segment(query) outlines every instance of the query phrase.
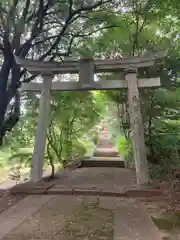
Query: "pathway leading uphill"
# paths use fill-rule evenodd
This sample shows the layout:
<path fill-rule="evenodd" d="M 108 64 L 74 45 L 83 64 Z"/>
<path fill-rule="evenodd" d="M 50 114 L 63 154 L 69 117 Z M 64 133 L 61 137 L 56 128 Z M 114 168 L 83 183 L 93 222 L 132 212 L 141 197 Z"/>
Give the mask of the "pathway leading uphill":
<path fill-rule="evenodd" d="M 159 232 L 148 215 L 145 208 L 138 199 L 138 194 L 141 194 L 140 190 L 137 190 L 135 172 L 120 166 L 121 161 L 117 153 L 110 143 L 106 130 L 104 130 L 97 148 L 92 159 L 83 161 L 84 165 L 83 164 L 78 168 L 64 172 L 55 180 L 51 182 L 42 182 L 34 184 L 27 184 L 18 186 L 12 189 L 11 193 L 17 195 L 25 195 L 26 197 L 0 214 L 0 240 L 69 240 L 160 240 L 161 237 Z"/>
<path fill-rule="evenodd" d="M 125 165 L 124 161 L 121 160 L 119 154 L 113 144 L 110 138 L 108 133 L 108 129 L 107 125 L 104 124 L 103 129 L 100 131 L 99 136 L 99 142 L 95 150 L 93 157 L 87 161 L 83 161 L 83 166 L 90 167 L 94 166 L 95 167 L 101 166 L 106 167 L 117 167 L 124 168 L 125 166 Z"/>

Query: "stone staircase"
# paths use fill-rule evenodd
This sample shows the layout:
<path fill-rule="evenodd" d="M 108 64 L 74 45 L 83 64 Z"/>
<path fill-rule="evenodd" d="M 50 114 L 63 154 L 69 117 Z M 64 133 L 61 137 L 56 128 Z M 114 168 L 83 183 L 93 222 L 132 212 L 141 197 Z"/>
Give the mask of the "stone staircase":
<path fill-rule="evenodd" d="M 107 126 L 104 126 L 100 133 L 99 143 L 94 153 L 92 158 L 87 160 L 83 160 L 81 166 L 84 167 L 117 167 L 124 168 L 125 166 L 125 165 L 124 161 L 121 161 L 119 155 L 119 154 L 116 149 L 113 145 L 108 134 L 108 131 Z"/>

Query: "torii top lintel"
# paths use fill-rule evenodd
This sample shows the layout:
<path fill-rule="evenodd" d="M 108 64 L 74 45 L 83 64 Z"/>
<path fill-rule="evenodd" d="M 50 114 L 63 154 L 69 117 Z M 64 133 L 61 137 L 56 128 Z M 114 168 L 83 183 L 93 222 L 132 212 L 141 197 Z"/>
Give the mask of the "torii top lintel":
<path fill-rule="evenodd" d="M 80 69 L 80 65 L 82 61 L 87 61 L 91 62 L 94 66 L 94 73 L 107 72 L 111 72 L 122 71 L 131 67 L 137 68 L 143 68 L 152 66 L 158 61 L 165 57 L 167 53 L 167 51 L 163 51 L 157 53 L 146 55 L 148 56 L 136 57 L 130 57 L 125 59 L 105 60 L 82 59 L 78 60 L 74 60 L 64 61 L 60 63 L 59 62 L 55 62 L 35 60 L 25 59 L 17 56 L 15 57 L 17 64 L 21 65 L 21 67 L 26 68 L 29 72 L 34 73 L 46 74 L 50 73 L 59 74 L 57 73 L 64 74 L 68 74 L 66 73 L 72 74 L 79 73 Z"/>

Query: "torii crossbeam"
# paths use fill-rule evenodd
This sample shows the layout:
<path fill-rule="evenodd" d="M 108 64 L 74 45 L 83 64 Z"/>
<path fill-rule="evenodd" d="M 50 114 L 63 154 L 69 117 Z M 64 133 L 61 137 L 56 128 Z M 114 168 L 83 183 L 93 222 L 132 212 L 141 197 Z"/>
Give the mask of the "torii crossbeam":
<path fill-rule="evenodd" d="M 159 52 L 161 53 L 152 54 L 148 56 L 138 57 L 133 57 L 121 60 L 98 60 L 86 59 L 67 61 L 62 63 L 46 62 L 35 60 L 23 59 L 16 56 L 16 62 L 33 74 L 41 74 L 43 77 L 43 83 L 23 83 L 21 87 L 21 91 L 26 91 L 41 92 L 39 115 L 35 144 L 32 160 L 32 167 L 31 180 L 35 182 L 41 180 L 43 173 L 44 154 L 46 141 L 46 137 L 49 120 L 50 107 L 51 91 L 79 91 L 102 90 L 107 90 L 128 88 L 128 97 L 130 121 L 131 127 L 133 148 L 133 152 L 136 168 L 137 184 L 148 184 L 149 180 L 147 157 L 144 136 L 144 130 L 140 108 L 139 92 L 138 88 L 156 87 L 160 86 L 160 78 L 138 79 L 137 76 L 137 72 L 138 68 L 146 68 L 152 66 L 166 56 L 166 52 Z M 94 81 L 94 74 L 104 72 L 119 72 L 124 70 L 125 74 L 125 80 Z M 75 82 L 53 82 L 53 76 L 60 73 L 61 74 L 79 74 L 79 81 Z"/>

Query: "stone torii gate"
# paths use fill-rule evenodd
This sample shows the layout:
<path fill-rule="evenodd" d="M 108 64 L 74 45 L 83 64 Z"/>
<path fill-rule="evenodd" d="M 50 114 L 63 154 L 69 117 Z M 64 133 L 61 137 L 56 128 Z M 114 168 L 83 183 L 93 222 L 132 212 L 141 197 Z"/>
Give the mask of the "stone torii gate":
<path fill-rule="evenodd" d="M 42 179 L 43 172 L 44 156 L 46 141 L 47 130 L 49 122 L 51 94 L 51 91 L 79 91 L 102 90 L 108 90 L 128 88 L 128 100 L 133 150 L 136 169 L 137 183 L 141 185 L 148 184 L 149 180 L 147 157 L 144 135 L 144 131 L 140 107 L 139 90 L 138 88 L 147 88 L 160 86 L 160 78 L 137 79 L 137 70 L 140 68 L 145 68 L 153 66 L 156 62 L 165 57 L 165 53 L 161 52 L 150 56 L 136 57 L 132 57 L 122 60 L 99 60 L 85 59 L 66 61 L 61 63 L 53 62 L 46 62 L 35 60 L 23 59 L 16 56 L 16 62 L 33 74 L 40 74 L 43 78 L 43 83 L 32 82 L 30 83 L 23 83 L 21 87 L 21 91 L 41 92 L 39 112 L 35 143 L 32 159 L 31 181 L 36 182 Z M 124 70 L 125 74 L 125 80 L 116 80 L 94 81 L 94 73 L 111 72 L 119 72 Z M 75 82 L 54 82 L 52 81 L 55 74 L 79 74 L 79 81 Z"/>

